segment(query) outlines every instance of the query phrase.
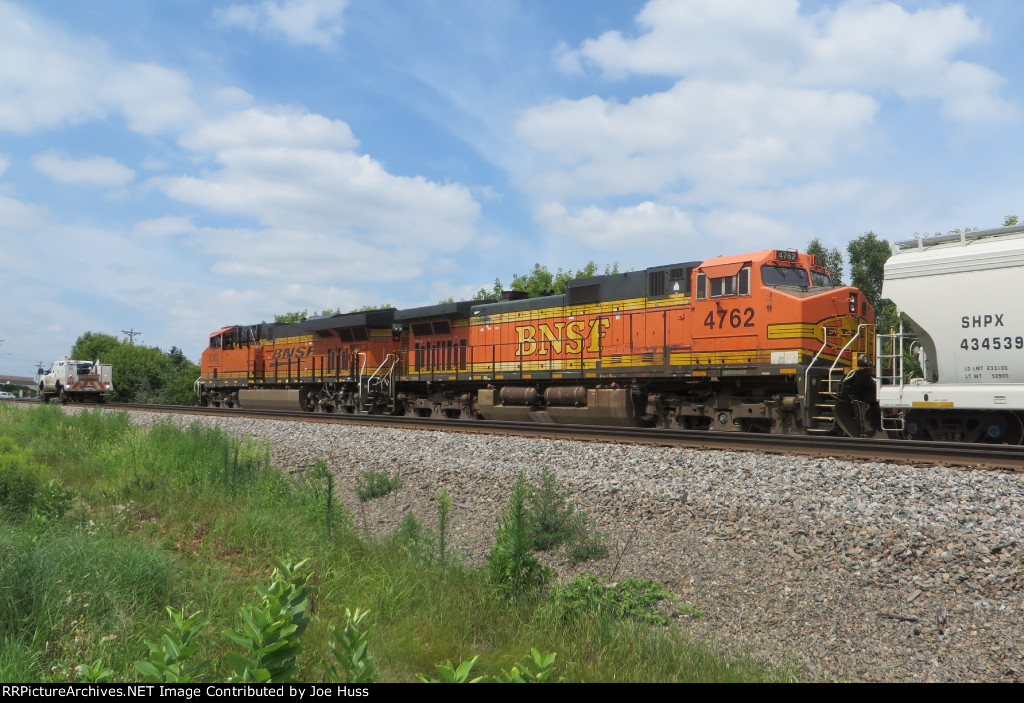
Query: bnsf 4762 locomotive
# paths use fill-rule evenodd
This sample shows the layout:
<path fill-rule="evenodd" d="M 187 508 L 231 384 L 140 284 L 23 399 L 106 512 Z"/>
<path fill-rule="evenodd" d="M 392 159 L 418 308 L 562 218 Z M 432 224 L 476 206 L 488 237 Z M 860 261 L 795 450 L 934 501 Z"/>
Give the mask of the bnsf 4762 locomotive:
<path fill-rule="evenodd" d="M 523 299 L 510 294 L 501 302 L 464 301 L 403 310 L 389 309 L 316 318 L 293 324 L 261 324 L 225 327 L 213 333 L 202 357 L 202 376 L 198 385 L 201 404 L 227 407 L 291 409 L 319 412 L 375 413 L 594 424 L 637 425 L 783 433 L 844 433 L 859 437 L 877 433 L 872 374 L 874 363 L 874 311 L 856 288 L 832 286 L 828 272 L 809 255 L 792 250 L 769 250 L 570 281 L 565 294 Z"/>

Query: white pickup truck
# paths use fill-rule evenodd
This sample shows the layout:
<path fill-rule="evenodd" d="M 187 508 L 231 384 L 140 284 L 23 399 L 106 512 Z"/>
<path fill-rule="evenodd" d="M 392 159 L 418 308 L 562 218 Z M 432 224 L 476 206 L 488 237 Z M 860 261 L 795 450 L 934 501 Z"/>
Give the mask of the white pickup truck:
<path fill-rule="evenodd" d="M 71 401 L 86 402 L 90 401 L 102 403 L 113 390 L 112 377 L 112 365 L 101 364 L 97 361 L 65 360 L 53 362 L 48 371 L 39 370 L 42 375 L 39 384 L 40 399 L 46 404 L 55 396 L 63 403 Z"/>

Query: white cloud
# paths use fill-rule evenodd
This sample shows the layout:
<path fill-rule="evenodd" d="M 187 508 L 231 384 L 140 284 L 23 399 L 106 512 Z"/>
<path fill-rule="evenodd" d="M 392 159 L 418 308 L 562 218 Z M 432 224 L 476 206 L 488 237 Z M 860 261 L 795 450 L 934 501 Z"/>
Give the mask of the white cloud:
<path fill-rule="evenodd" d="M 1018 106 L 996 94 L 1004 79 L 985 67 L 955 59 L 958 53 L 986 39 L 981 21 L 968 15 L 963 5 L 948 5 L 909 11 L 892 2 L 852 0 L 813 14 L 802 12 L 797 0 L 651 0 L 635 18 L 641 32 L 633 38 L 614 30 L 583 42 L 578 49 L 562 51 L 558 63 L 570 73 L 585 64 L 595 65 L 612 78 L 638 74 L 730 81 L 753 81 L 826 89 L 891 90 L 903 97 L 940 99 L 946 117 L 963 122 L 1001 122 L 1015 117 Z"/>
<path fill-rule="evenodd" d="M 573 215 L 563 204 L 556 202 L 545 203 L 538 211 L 536 219 L 556 235 L 568 237 L 588 245 L 606 249 L 619 249 L 634 246 L 659 249 L 676 245 L 697 235 L 691 215 L 677 208 L 648 201 L 635 206 L 607 210 L 593 206 L 581 208 Z"/>
<path fill-rule="evenodd" d="M 134 179 L 134 171 L 109 157 L 96 156 L 80 159 L 71 159 L 53 151 L 34 156 L 33 164 L 37 170 L 58 182 L 68 184 L 107 187 L 123 185 Z"/>
<path fill-rule="evenodd" d="M 38 227 L 46 221 L 45 213 L 38 207 L 4 195 L 0 194 L 0 229 L 7 230 L 28 230 Z"/>
<path fill-rule="evenodd" d="M 342 17 L 349 0 L 263 0 L 253 4 L 237 4 L 215 11 L 215 16 L 223 25 L 240 27 L 253 31 L 281 34 L 293 43 L 314 45 L 328 49 L 344 32 Z"/>
<path fill-rule="evenodd" d="M 471 242 L 480 207 L 465 186 L 432 182 L 420 176 L 410 177 L 390 174 L 373 158 L 350 151 L 357 143 L 345 123 L 299 112 L 251 110 L 226 116 L 219 122 L 207 124 L 181 138 L 182 145 L 198 151 L 211 151 L 222 168 L 197 177 L 158 178 L 152 181 L 172 198 L 221 213 L 252 216 L 269 228 L 318 234 L 374 246 L 423 248 L 429 247 L 451 252 Z"/>
<path fill-rule="evenodd" d="M 776 218 L 798 213 L 824 220 L 830 212 L 856 217 L 891 217 L 901 209 L 922 204 L 922 190 L 877 174 L 858 176 L 850 165 L 886 162 L 886 152 L 898 148 L 886 137 L 882 111 L 894 98 L 916 101 L 954 122 L 977 124 L 1010 121 L 1018 116 L 1018 106 L 1000 95 L 1002 76 L 961 56 L 987 39 L 986 28 L 961 5 L 936 3 L 911 9 L 883 0 L 847 0 L 812 10 L 796 0 L 650 0 L 635 17 L 636 32 L 610 31 L 572 47 L 558 45 L 551 60 L 567 74 L 598 70 L 608 80 L 655 75 L 675 80 L 668 89 L 620 99 L 596 94 L 576 99 L 560 99 L 522 111 L 515 132 L 532 149 L 529 169 L 520 170 L 519 181 L 535 197 L 535 219 L 553 233 L 598 246 L 625 245 L 651 246 L 674 228 L 708 237 L 747 237 L 747 245 L 758 244 L 750 226 L 791 238 L 798 236 Z M 628 96 L 635 83 L 623 83 L 613 89 Z"/>
<path fill-rule="evenodd" d="M 180 73 L 158 65 L 135 63 L 117 66 L 98 88 L 101 96 L 125 115 L 130 129 L 143 134 L 153 134 L 170 131 L 178 131 L 191 125 L 200 115 L 199 109 L 192 100 L 192 86 L 190 81 Z"/>
<path fill-rule="evenodd" d="M 538 209 L 536 220 L 554 234 L 587 246 L 613 251 L 646 251 L 675 260 L 696 257 L 685 252 L 701 252 L 697 256 L 706 254 L 711 241 L 720 249 L 715 254 L 757 250 L 779 246 L 792 246 L 794 241 L 806 241 L 803 237 L 798 238 L 792 226 L 750 208 L 737 205 L 694 212 L 672 205 L 646 201 L 636 205 L 609 209 L 593 206 L 570 208 L 559 202 L 546 203 Z"/>
<path fill-rule="evenodd" d="M 624 37 L 620 31 L 609 31 L 597 38 L 584 41 L 579 50 L 563 52 L 560 63 L 570 69 L 581 62 L 594 64 L 611 77 L 622 77 L 631 73 L 674 76 L 699 75 L 707 78 L 748 80 L 777 72 L 780 65 L 799 58 L 803 48 L 797 20 L 798 1 L 792 0 L 653 0 L 646 4 L 636 18 L 637 25 L 645 31 L 635 38 Z"/>
<path fill-rule="evenodd" d="M 788 247 L 803 243 L 804 238 L 796 239 L 792 225 L 763 214 L 746 210 L 721 208 L 712 210 L 701 216 L 699 225 L 703 236 L 721 246 L 718 255 L 725 255 L 742 251 L 753 251 L 784 246 Z"/>
<path fill-rule="evenodd" d="M 0 2 L 0 129 L 25 132 L 38 127 L 74 123 L 103 116 L 105 109 L 97 99 L 95 88 L 97 76 L 92 67 L 104 54 L 99 45 L 70 38 L 65 33 L 6 2 Z"/>
<path fill-rule="evenodd" d="M 191 99 L 191 83 L 179 73 L 153 64 L 128 64 L 112 59 L 103 44 L 69 35 L 61 29 L 9 3 L 0 0 L 0 131 L 8 130 L 22 133 L 101 119 L 113 113 L 123 114 L 132 130 L 148 134 L 181 127 L 196 116 L 197 109 Z"/>
<path fill-rule="evenodd" d="M 189 217 L 164 216 L 166 217 L 150 219 L 136 223 L 132 231 L 135 237 L 155 239 L 194 232 L 196 229 Z"/>
<path fill-rule="evenodd" d="M 554 163 L 531 184 L 540 192 L 573 195 L 655 194 L 685 188 L 734 187 L 745 184 L 758 184 L 806 174 L 831 162 L 837 152 L 855 145 L 874 118 L 878 105 L 872 98 L 852 92 L 830 92 L 763 85 L 681 81 L 666 92 L 635 98 L 625 105 L 593 96 L 579 100 L 562 100 L 528 110 L 517 125 L 518 134 L 536 148 L 553 156 Z"/>
<path fill-rule="evenodd" d="M 212 97 L 219 103 L 233 107 L 238 108 L 250 105 L 254 102 L 254 97 L 249 93 L 243 89 L 235 86 L 229 86 L 213 90 Z"/>
<path fill-rule="evenodd" d="M 265 108 L 255 108 L 229 114 L 216 121 L 208 121 L 180 138 L 180 144 L 189 150 L 218 152 L 251 146 L 263 149 L 276 147 L 352 149 L 359 145 L 346 122 L 290 108 L 279 107 L 275 109 Z"/>
<path fill-rule="evenodd" d="M 422 257 L 417 249 L 392 250 L 367 242 L 297 229 L 244 230 L 240 229 L 203 229 L 195 233 L 191 244 L 212 261 L 211 272 L 221 276 L 239 276 L 252 283 L 286 285 L 301 282 L 328 284 L 349 281 L 396 281 L 413 279 L 422 273 Z"/>

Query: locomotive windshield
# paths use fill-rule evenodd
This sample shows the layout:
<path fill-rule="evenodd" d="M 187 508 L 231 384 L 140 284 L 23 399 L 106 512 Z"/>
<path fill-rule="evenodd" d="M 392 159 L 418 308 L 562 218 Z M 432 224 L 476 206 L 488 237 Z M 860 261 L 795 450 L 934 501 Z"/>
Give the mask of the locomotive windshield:
<path fill-rule="evenodd" d="M 808 273 L 805 269 L 792 267 L 786 267 L 771 265 L 763 265 L 761 268 L 763 285 L 774 286 L 784 285 L 787 286 L 809 286 L 809 280 Z"/>
<path fill-rule="evenodd" d="M 811 275 L 812 284 L 817 287 L 832 287 L 832 282 L 830 276 L 825 273 L 812 270 Z"/>

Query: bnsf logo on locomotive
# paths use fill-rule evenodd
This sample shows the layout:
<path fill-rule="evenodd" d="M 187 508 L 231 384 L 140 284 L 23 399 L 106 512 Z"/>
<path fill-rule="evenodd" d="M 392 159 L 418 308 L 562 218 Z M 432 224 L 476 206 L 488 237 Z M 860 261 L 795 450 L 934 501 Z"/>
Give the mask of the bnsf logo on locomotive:
<path fill-rule="evenodd" d="M 566 322 L 540 323 L 536 325 L 521 325 L 516 328 L 518 345 L 515 356 L 547 355 L 551 352 L 558 354 L 578 354 L 584 351 L 594 353 L 599 353 L 601 340 L 604 334 L 603 330 L 610 326 L 610 320 L 603 318 L 589 320 L 577 320 Z"/>
<path fill-rule="evenodd" d="M 272 357 L 273 359 L 294 358 L 300 359 L 311 354 L 311 349 L 308 347 L 300 347 L 296 348 L 275 348 Z"/>

